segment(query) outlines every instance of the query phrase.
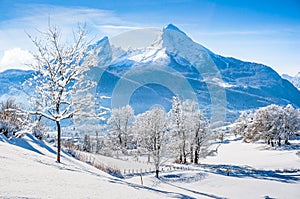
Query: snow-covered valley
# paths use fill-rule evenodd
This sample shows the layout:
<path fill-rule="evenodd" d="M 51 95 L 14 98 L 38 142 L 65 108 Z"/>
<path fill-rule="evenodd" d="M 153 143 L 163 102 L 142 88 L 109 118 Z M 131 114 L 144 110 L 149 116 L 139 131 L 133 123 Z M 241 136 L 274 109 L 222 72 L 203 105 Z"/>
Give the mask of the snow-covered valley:
<path fill-rule="evenodd" d="M 300 0 L 293 0 L 282 3 L 265 1 L 210 1 L 206 0 L 146 1 L 97 1 L 93 0 L 77 1 L 0 0 L 0 199 L 86 199 L 159 199 L 163 198 L 188 199 L 300 199 L 300 36 Z"/>
<path fill-rule="evenodd" d="M 143 172 L 143 169 L 148 169 L 150 163 L 144 163 L 142 157 L 139 162 L 129 155 L 125 161 L 123 156 L 118 159 L 95 155 L 103 164 L 115 167 L 121 171 L 125 169 L 134 169 L 138 172 L 138 168 L 142 168 L 142 174 L 126 175 L 122 178 L 117 178 L 97 169 L 89 164 L 77 160 L 66 153 L 62 154 L 61 163 L 55 162 L 56 152 L 54 147 L 35 138 L 28 133 L 22 138 L 15 138 L 8 140 L 0 134 L 0 198 L 7 198 L 300 198 L 300 171 L 299 140 L 293 140 L 290 148 L 282 149 L 266 148 L 265 144 L 261 143 L 251 144 L 245 143 L 233 136 L 228 136 L 223 143 L 217 142 L 211 147 L 217 149 L 215 155 L 200 160 L 200 165 L 184 165 L 172 164 L 176 169 L 164 169 L 160 174 L 160 179 L 154 178 L 154 172 Z M 225 175 L 228 168 L 230 171 L 229 176 Z"/>

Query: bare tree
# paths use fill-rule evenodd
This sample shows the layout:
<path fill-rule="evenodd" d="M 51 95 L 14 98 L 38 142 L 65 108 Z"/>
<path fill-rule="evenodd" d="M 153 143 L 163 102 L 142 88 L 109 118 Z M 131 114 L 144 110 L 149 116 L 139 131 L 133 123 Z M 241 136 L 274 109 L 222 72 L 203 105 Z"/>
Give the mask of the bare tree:
<path fill-rule="evenodd" d="M 20 105 L 16 103 L 14 99 L 10 98 L 5 101 L 0 102 L 0 133 L 4 133 L 5 137 L 9 137 L 13 135 L 19 131 L 27 120 L 27 115 L 21 110 Z"/>
<path fill-rule="evenodd" d="M 130 128 L 132 124 L 134 117 L 134 111 L 130 105 L 126 105 L 126 106 L 120 108 L 112 109 L 111 113 L 111 117 L 108 120 L 109 129 L 110 133 L 110 138 L 115 149 L 121 149 L 124 154 L 127 150 L 129 146 L 128 145 L 130 142 L 129 137 L 130 139 L 130 133 L 131 129 Z"/>
<path fill-rule="evenodd" d="M 191 163 L 193 163 L 198 164 L 200 155 L 203 150 L 204 152 L 207 147 L 208 147 L 211 136 L 209 128 L 208 122 L 198 107 L 198 103 L 189 99 L 182 102 L 182 109 L 183 119 L 182 121 L 186 137 L 185 138 L 186 146 L 188 146 L 184 149 L 187 150 L 184 154 L 189 154 L 190 156 Z M 186 158 L 184 158 L 185 162 L 183 163 L 186 163 Z"/>
<path fill-rule="evenodd" d="M 174 134 L 174 139 L 172 144 L 170 144 L 174 146 L 175 151 L 178 151 L 178 159 L 176 160 L 180 163 L 186 163 L 187 152 L 186 154 L 187 145 L 186 141 L 187 141 L 186 133 L 185 131 L 183 121 L 184 123 L 184 119 L 181 100 L 177 97 L 173 96 L 172 108 L 169 112 L 169 124 L 171 131 L 172 134 Z"/>
<path fill-rule="evenodd" d="M 88 45 L 86 38 L 86 33 L 85 26 L 79 26 L 77 32 L 74 31 L 73 41 L 69 42 L 62 42 L 60 29 L 56 26 L 51 25 L 50 23 L 46 32 L 40 32 L 40 38 L 34 38 L 28 34 L 29 38 L 31 39 L 37 50 L 37 52 L 34 56 L 36 61 L 31 66 L 35 71 L 34 77 L 31 80 L 35 86 L 35 94 L 30 98 L 35 105 L 35 110 L 30 111 L 31 114 L 39 115 L 55 122 L 57 127 L 57 162 L 60 162 L 61 136 L 61 121 L 70 118 L 80 115 L 88 115 L 85 109 L 91 101 L 91 96 L 88 91 L 96 84 L 88 78 L 84 77 L 86 73 L 94 63 L 84 61 L 86 49 Z"/>
<path fill-rule="evenodd" d="M 173 136 L 173 140 L 170 147 L 174 149 L 179 152 L 177 162 L 186 164 L 188 155 L 190 155 L 191 162 L 198 163 L 200 152 L 206 148 L 209 141 L 210 135 L 208 125 L 208 123 L 199 108 L 196 102 L 188 99 L 182 102 L 178 97 L 173 97 L 172 109 L 169 112 L 169 127 L 171 132 Z"/>
<path fill-rule="evenodd" d="M 135 124 L 136 130 L 140 131 L 138 134 L 139 144 L 141 149 L 148 152 L 152 157 L 154 162 L 155 170 L 156 170 L 155 174 L 158 179 L 159 175 L 159 170 L 166 147 L 166 143 L 167 139 L 166 140 L 167 123 L 166 114 L 164 109 L 160 107 L 154 107 L 154 108 L 142 114 L 138 115 Z"/>
<path fill-rule="evenodd" d="M 14 99 L 10 98 L 5 101 L 2 101 L 0 105 L 0 119 L 3 120 L 19 125 L 21 125 L 23 120 L 24 120 L 25 116 L 21 109 L 19 104 L 16 103 Z"/>

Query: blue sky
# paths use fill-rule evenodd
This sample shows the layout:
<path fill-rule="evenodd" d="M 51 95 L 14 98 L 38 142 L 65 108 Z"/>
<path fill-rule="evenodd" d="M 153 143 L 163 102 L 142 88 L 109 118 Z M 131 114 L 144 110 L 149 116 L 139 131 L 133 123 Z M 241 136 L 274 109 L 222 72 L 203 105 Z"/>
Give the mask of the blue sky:
<path fill-rule="evenodd" d="M 97 39 L 101 39 L 105 35 L 112 37 L 122 32 L 138 28 L 154 27 L 161 28 L 167 24 L 172 23 L 176 25 L 194 40 L 216 53 L 225 56 L 230 56 L 247 61 L 251 61 L 266 64 L 276 70 L 279 74 L 286 73 L 293 75 L 300 71 L 300 0 L 253 0 L 249 1 L 219 0 L 164 0 L 157 1 L 135 0 L 63 0 L 0 0 L 0 71 L 17 65 L 23 67 L 19 63 L 31 58 L 27 50 L 32 51 L 33 47 L 25 33 L 35 34 L 37 29 L 46 29 L 48 17 L 51 16 L 52 22 L 62 27 L 66 34 L 71 33 L 73 27 L 79 22 L 86 22 L 91 34 Z"/>

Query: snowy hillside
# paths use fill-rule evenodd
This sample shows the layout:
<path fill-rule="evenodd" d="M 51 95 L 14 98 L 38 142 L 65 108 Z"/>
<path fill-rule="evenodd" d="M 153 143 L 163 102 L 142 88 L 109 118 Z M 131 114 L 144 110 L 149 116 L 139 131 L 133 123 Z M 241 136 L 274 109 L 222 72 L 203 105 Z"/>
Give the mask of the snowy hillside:
<path fill-rule="evenodd" d="M 290 76 L 286 74 L 284 74 L 281 76 L 285 79 L 286 79 L 291 82 L 294 86 L 300 90 L 300 72 L 297 72 L 299 73 L 294 76 Z"/>
<path fill-rule="evenodd" d="M 36 139 L 30 135 L 26 135 L 23 139 L 6 140 L 3 134 L 0 134 L 0 198 L 163 198 L 172 197 L 176 198 L 181 197 L 181 194 L 156 190 L 155 188 L 143 187 L 139 185 L 121 180 L 113 177 L 85 163 L 83 163 L 63 153 L 62 158 L 62 163 L 56 163 L 54 148 Z"/>
<path fill-rule="evenodd" d="M 142 173 L 143 186 L 140 175 L 129 175 L 122 179 L 115 178 L 85 163 L 79 161 L 64 153 L 62 155 L 62 163 L 55 163 L 55 148 L 46 144 L 27 134 L 21 139 L 8 140 L 0 133 L 0 198 L 234 198 L 284 198 L 295 199 L 300 197 L 300 171 L 299 140 L 292 141 L 292 147 L 286 150 L 279 150 L 267 149 L 264 144 L 249 144 L 243 143 L 238 139 L 231 137 L 222 143 L 215 143 L 216 155 L 200 160 L 201 165 L 173 165 L 178 169 L 162 171 L 160 179 L 156 179 L 153 173 Z M 105 157 L 98 155 L 100 160 L 105 164 L 112 164 L 120 169 L 129 168 L 143 168 L 143 163 L 130 160 L 124 161 L 117 159 Z M 226 176 L 226 169 L 230 169 L 230 175 Z"/>

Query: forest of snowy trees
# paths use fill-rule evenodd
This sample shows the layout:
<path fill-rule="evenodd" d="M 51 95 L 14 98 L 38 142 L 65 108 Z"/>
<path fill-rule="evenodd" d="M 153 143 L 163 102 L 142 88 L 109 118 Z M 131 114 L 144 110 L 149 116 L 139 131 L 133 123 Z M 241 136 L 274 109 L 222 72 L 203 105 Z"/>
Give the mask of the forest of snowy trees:
<path fill-rule="evenodd" d="M 174 158 L 179 163 L 187 163 L 188 161 L 192 163 L 198 163 L 199 157 L 205 150 L 209 143 L 210 137 L 211 136 L 208 122 L 198 107 L 196 102 L 189 100 L 182 101 L 177 97 L 173 97 L 172 107 L 168 114 L 163 107 L 157 106 L 141 114 L 135 116 L 132 107 L 128 105 L 117 109 L 112 109 L 110 117 L 107 122 L 107 134 L 104 138 L 103 146 L 100 147 L 105 151 L 109 151 L 110 155 L 128 154 L 128 152 L 134 150 L 140 153 L 148 154 L 149 158 L 151 157 L 158 174 L 160 164 L 167 158 Z M 91 143 L 85 140 L 83 149 L 86 151 L 90 151 Z M 87 135 L 84 140 L 88 139 Z"/>
<path fill-rule="evenodd" d="M 291 135 L 300 130 L 300 109 L 295 109 L 292 105 L 288 105 L 284 107 L 279 106 L 275 104 L 260 108 L 258 110 L 251 112 L 243 112 L 238 119 L 233 125 L 231 131 L 236 135 L 240 135 L 245 142 L 254 142 L 260 140 L 264 140 L 268 144 L 273 146 L 277 143 L 278 146 L 281 146 L 283 139 L 285 144 L 289 144 L 289 140 Z"/>
<path fill-rule="evenodd" d="M 202 150 L 206 145 L 210 137 L 210 132 L 208 122 L 199 109 L 196 102 L 190 100 L 182 101 L 177 97 L 173 97 L 172 109 L 167 114 L 162 107 L 155 107 L 141 114 L 134 116 L 134 110 L 128 105 L 111 111 L 111 116 L 108 120 L 108 140 L 105 144 L 112 149 L 110 150 L 126 153 L 127 150 L 139 148 L 143 151 L 147 152 L 151 154 L 159 148 L 162 150 L 170 150 L 177 159 L 178 163 L 187 163 L 188 161 L 198 163 L 198 158 Z M 156 143 L 152 143 L 153 140 L 157 141 Z M 165 145 L 162 148 L 161 145 Z"/>

